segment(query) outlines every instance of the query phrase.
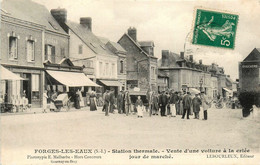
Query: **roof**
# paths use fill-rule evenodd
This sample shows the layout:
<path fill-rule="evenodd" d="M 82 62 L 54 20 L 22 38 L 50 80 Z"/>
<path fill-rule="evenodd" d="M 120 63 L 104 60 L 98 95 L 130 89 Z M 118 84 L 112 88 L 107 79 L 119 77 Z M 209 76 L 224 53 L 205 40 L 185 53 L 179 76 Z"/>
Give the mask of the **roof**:
<path fill-rule="evenodd" d="M 65 31 L 62 28 L 56 21 L 47 8 L 43 5 L 34 2 L 30 0 L 3 0 L 1 4 L 1 6 L 4 10 L 3 9 L 4 13 L 8 13 L 12 17 L 31 22 L 39 24 L 45 26 L 47 30 L 50 30 L 56 32 L 62 33 L 67 35 Z"/>
<path fill-rule="evenodd" d="M 81 24 L 70 21 L 67 21 L 66 24 L 85 44 L 92 50 L 97 54 L 103 54 L 103 55 L 107 54 L 112 55 L 116 55 L 110 51 L 101 40 L 88 29 L 82 25 Z"/>
<path fill-rule="evenodd" d="M 162 70 L 158 70 L 158 77 L 169 77 L 166 72 Z"/>
<path fill-rule="evenodd" d="M 249 52 L 251 53 L 243 60 L 243 62 L 248 61 L 260 61 L 260 48 L 255 48 L 251 51 L 253 52 Z"/>
<path fill-rule="evenodd" d="M 121 45 L 115 42 L 109 41 L 110 44 L 114 46 L 113 47 L 119 52 L 127 53 L 125 52 L 127 52 Z"/>
<path fill-rule="evenodd" d="M 107 44 L 110 40 L 104 37 L 97 36 L 100 40 L 102 43 Z"/>
<path fill-rule="evenodd" d="M 179 55 L 173 52 L 169 52 L 169 56 L 167 60 L 165 62 L 164 66 L 162 66 L 162 59 L 159 59 L 158 62 L 158 66 L 167 67 L 178 67 L 180 66 L 176 63 L 181 60 L 182 60 Z"/>
<path fill-rule="evenodd" d="M 142 47 L 154 47 L 154 42 L 152 41 L 139 41 L 139 43 L 141 46 Z"/>
<path fill-rule="evenodd" d="M 126 32 L 119 40 L 120 41 L 123 37 L 124 36 L 128 36 L 126 37 L 130 39 L 130 41 L 131 41 L 135 44 L 133 45 L 137 45 L 135 46 L 140 49 L 144 55 L 145 54 L 148 58 L 149 57 L 157 59 L 157 57 L 153 56 L 152 56 L 147 53 L 142 49 L 140 44 L 132 39 Z"/>

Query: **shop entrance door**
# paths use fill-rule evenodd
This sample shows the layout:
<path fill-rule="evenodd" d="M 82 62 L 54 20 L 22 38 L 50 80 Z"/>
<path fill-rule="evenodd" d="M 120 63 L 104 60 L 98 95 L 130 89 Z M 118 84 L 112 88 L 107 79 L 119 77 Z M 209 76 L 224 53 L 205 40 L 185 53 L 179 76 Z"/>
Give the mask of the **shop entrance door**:
<path fill-rule="evenodd" d="M 28 101 L 30 105 L 31 103 L 31 74 L 23 74 L 23 78 L 26 80 L 23 80 L 23 91 L 25 91 L 26 96 L 24 97 L 28 98 Z"/>

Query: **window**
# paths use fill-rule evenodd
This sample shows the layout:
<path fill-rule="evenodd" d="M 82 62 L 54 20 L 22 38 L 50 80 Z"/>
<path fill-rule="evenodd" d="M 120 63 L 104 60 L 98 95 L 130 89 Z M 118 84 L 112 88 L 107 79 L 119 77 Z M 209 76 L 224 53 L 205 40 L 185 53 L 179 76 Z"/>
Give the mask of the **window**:
<path fill-rule="evenodd" d="M 45 60 L 48 60 L 52 62 L 53 63 L 55 63 L 55 47 L 51 45 L 47 45 L 46 43 L 45 48 Z"/>
<path fill-rule="evenodd" d="M 35 61 L 35 42 L 32 40 L 27 40 L 27 59 L 30 63 L 30 61 Z"/>
<path fill-rule="evenodd" d="M 138 87 L 138 80 L 127 80 L 127 87 L 131 89 L 136 88 L 134 87 Z"/>
<path fill-rule="evenodd" d="M 9 58 L 12 59 L 17 59 L 18 57 L 17 47 L 18 43 L 17 37 L 10 36 L 9 39 Z"/>
<path fill-rule="evenodd" d="M 101 62 L 99 62 L 100 75 L 104 75 L 103 68 L 103 63 Z"/>
<path fill-rule="evenodd" d="M 79 45 L 78 50 L 78 54 L 83 54 L 83 45 Z"/>
<path fill-rule="evenodd" d="M 109 74 L 109 65 L 110 64 L 106 63 L 106 67 L 104 68 L 106 72 L 106 76 L 110 75 Z"/>
<path fill-rule="evenodd" d="M 114 76 L 116 75 L 116 70 L 114 62 L 112 65 L 111 75 Z"/>
<path fill-rule="evenodd" d="M 32 83 L 31 81 L 32 85 L 32 100 L 38 100 L 39 98 L 39 91 L 40 87 L 38 86 L 40 86 L 39 82 L 40 84 L 39 80 L 40 76 L 37 74 L 32 74 L 32 81 L 31 79 Z"/>
<path fill-rule="evenodd" d="M 151 78 L 154 79 L 155 79 L 155 67 L 151 67 Z"/>
<path fill-rule="evenodd" d="M 124 68 L 123 70 L 124 67 L 124 65 L 123 61 L 120 61 L 120 73 L 123 73 L 124 72 Z"/>
<path fill-rule="evenodd" d="M 61 48 L 60 51 L 61 56 L 64 57 L 65 57 L 65 48 Z"/>

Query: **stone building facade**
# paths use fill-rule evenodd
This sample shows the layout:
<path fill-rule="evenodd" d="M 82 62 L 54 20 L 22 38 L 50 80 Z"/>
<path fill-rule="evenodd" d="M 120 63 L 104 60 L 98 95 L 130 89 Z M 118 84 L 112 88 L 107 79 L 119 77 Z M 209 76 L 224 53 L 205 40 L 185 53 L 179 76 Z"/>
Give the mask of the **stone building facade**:
<path fill-rule="evenodd" d="M 1 53 L 2 55 L 1 60 L 1 64 L 10 70 L 24 78 L 24 80 L 20 82 L 8 82 L 4 87 L 10 98 L 13 97 L 21 97 L 23 91 L 24 91 L 29 102 L 34 107 L 40 107 L 42 104 L 42 99 L 43 91 L 45 88 L 45 74 L 43 64 L 45 60 L 55 63 L 58 63 L 63 57 L 68 57 L 69 51 L 69 37 L 59 25 L 49 12 L 46 7 L 32 1 L 4 0 L 1 4 L 1 47 L 2 45 Z"/>
<path fill-rule="evenodd" d="M 127 33 L 126 33 L 120 38 L 118 42 L 126 51 L 126 57 L 127 87 L 130 93 L 130 95 L 145 95 L 149 88 L 153 88 L 152 89 L 157 91 L 157 79 L 158 75 L 157 70 L 157 59 L 154 55 L 154 43 L 151 41 L 139 42 L 137 39 L 137 30 L 134 28 L 129 28 Z"/>
<path fill-rule="evenodd" d="M 260 49 L 258 48 L 254 48 L 250 53 L 243 61 L 239 63 L 239 82 L 240 92 L 246 92 L 244 91 L 252 92 L 250 91 L 256 92 L 260 92 Z"/>

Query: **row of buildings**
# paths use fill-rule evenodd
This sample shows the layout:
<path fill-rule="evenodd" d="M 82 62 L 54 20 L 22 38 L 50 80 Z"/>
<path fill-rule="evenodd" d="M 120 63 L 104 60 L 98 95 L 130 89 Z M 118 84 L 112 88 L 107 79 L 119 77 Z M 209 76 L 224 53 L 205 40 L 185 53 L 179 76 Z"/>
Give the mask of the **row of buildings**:
<path fill-rule="evenodd" d="M 1 97 L 8 96 L 6 101 L 10 101 L 12 97 L 19 95 L 25 94 L 28 99 L 30 104 L 34 107 L 38 107 L 42 105 L 42 99 L 44 90 L 64 92 L 72 92 L 77 87 L 86 86 L 82 89 L 84 98 L 86 92 L 92 89 L 98 93 L 102 93 L 107 89 L 114 89 L 116 94 L 121 90 L 128 89 L 131 96 L 141 95 L 145 96 L 148 89 L 159 91 L 170 89 L 177 91 L 186 90 L 203 90 L 212 97 L 219 95 L 225 96 L 227 92 L 233 89 L 235 84 L 229 77 L 224 74 L 224 69 L 215 64 L 209 65 L 204 65 L 200 59 L 199 64 L 193 60 L 193 56 L 185 57 L 183 52 L 178 55 L 167 50 L 162 50 L 162 57 L 159 61 L 154 54 L 154 41 L 138 41 L 136 28 L 130 27 L 124 35 L 116 42 L 110 41 L 109 39 L 95 35 L 92 31 L 92 19 L 89 17 L 83 17 L 77 22 L 67 20 L 67 10 L 59 8 L 48 11 L 46 7 L 30 0 L 3 0 L 1 4 L 1 65 L 24 79 L 21 81 L 1 81 Z"/>

